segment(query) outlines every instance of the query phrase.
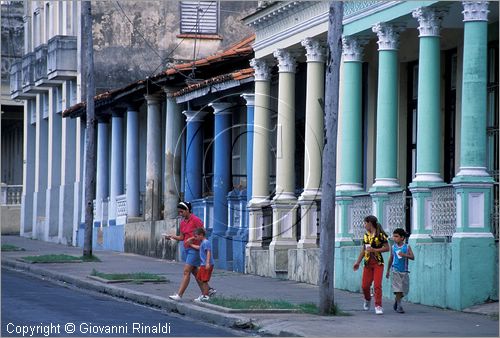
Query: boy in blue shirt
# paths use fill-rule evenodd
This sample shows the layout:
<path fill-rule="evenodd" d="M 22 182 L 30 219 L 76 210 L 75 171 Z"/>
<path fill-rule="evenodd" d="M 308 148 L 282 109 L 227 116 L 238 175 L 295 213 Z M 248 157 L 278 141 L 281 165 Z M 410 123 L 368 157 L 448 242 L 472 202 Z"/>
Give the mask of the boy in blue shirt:
<path fill-rule="evenodd" d="M 390 251 L 390 255 L 386 274 L 386 278 L 389 278 L 390 270 L 392 270 L 392 289 L 395 295 L 395 302 L 393 307 L 396 312 L 401 313 L 405 313 L 401 305 L 401 299 L 409 292 L 408 259 L 414 260 L 414 255 L 409 245 L 404 242 L 407 236 L 406 232 L 401 228 L 396 228 L 393 232 L 393 237 L 394 243 Z"/>
<path fill-rule="evenodd" d="M 206 238 L 206 233 L 204 228 L 197 228 L 194 232 L 194 240 L 200 243 L 199 245 L 193 244 L 190 240 L 189 244 L 193 249 L 199 250 L 200 258 L 201 263 L 196 276 L 197 279 L 201 284 L 202 295 L 195 299 L 195 301 L 206 301 L 210 299 L 209 294 L 209 285 L 208 283 L 210 280 L 214 266 L 214 261 L 210 242 Z"/>

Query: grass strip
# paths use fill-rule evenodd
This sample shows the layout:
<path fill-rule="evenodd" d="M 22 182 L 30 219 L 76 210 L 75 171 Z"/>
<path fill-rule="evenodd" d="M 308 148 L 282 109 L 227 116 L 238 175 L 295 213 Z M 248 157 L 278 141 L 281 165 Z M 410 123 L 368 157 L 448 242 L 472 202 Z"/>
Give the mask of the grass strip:
<path fill-rule="evenodd" d="M 15 251 L 25 251 L 25 249 L 23 248 L 21 248 L 11 244 L 2 244 L 1 246 L 1 250 L 2 252 Z"/>
<path fill-rule="evenodd" d="M 22 257 L 22 260 L 27 261 L 31 263 L 63 263 L 84 262 L 100 262 L 99 258 L 95 256 L 75 256 L 64 254 L 46 254 L 48 255 L 28 256 Z"/>
<path fill-rule="evenodd" d="M 260 299 L 246 299 L 227 297 L 218 297 L 220 296 L 210 298 L 209 303 L 220 306 L 232 309 L 242 309 L 259 310 L 276 309 L 297 310 L 303 313 L 319 315 L 319 309 L 315 303 L 305 303 L 295 304 L 282 300 L 278 300 L 272 301 Z M 349 315 L 341 311 L 335 304 L 333 313 L 330 315 Z"/>
<path fill-rule="evenodd" d="M 131 273 L 106 273 L 100 272 L 93 268 L 91 275 L 112 281 L 124 280 L 141 281 L 148 280 L 146 281 L 167 282 L 169 281 L 165 277 L 150 273 L 143 272 Z"/>

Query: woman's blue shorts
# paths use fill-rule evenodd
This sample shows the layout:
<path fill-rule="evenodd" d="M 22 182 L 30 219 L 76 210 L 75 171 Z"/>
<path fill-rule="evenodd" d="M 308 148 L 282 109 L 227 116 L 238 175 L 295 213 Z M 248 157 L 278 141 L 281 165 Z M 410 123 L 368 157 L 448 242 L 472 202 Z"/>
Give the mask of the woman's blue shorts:
<path fill-rule="evenodd" d="M 190 265 L 192 266 L 199 267 L 201 263 L 200 258 L 199 251 L 191 248 L 187 248 L 189 249 L 185 249 L 186 255 L 185 263 Z"/>

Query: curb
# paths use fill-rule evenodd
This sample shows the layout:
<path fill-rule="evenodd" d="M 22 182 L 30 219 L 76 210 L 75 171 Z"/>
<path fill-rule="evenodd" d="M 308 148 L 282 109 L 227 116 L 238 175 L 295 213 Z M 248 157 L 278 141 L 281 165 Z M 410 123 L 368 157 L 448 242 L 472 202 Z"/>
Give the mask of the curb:
<path fill-rule="evenodd" d="M 56 280 L 62 281 L 80 288 L 91 290 L 128 300 L 139 304 L 151 306 L 163 309 L 206 322 L 235 329 L 255 329 L 254 319 L 247 317 L 234 315 L 227 313 L 221 313 L 217 311 L 192 304 L 178 302 L 161 297 L 149 295 L 141 292 L 129 290 L 121 287 L 102 283 L 90 280 L 85 280 L 63 273 L 55 272 L 30 264 L 4 258 L 1 263 L 2 267 L 8 267 L 29 272 Z"/>

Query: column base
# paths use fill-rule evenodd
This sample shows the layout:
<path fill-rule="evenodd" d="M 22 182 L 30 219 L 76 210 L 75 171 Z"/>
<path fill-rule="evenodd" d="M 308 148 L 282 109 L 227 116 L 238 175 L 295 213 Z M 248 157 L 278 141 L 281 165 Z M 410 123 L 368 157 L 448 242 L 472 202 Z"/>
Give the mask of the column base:
<path fill-rule="evenodd" d="M 345 237 L 336 237 L 335 240 L 335 247 L 353 246 L 354 244 L 353 238 L 351 237 L 347 237 L 347 236 Z"/>
<path fill-rule="evenodd" d="M 356 183 L 341 183 L 336 185 L 336 191 L 337 193 L 344 192 L 358 192 L 363 191 L 363 187 L 362 184 Z"/>
<path fill-rule="evenodd" d="M 297 248 L 316 248 L 317 246 L 318 220 L 317 201 L 313 199 L 316 196 L 306 195 L 302 194 L 299 198 L 298 202 L 300 206 L 300 227 L 301 231 L 300 235 L 300 239 L 297 244 Z"/>
<path fill-rule="evenodd" d="M 388 189 L 400 189 L 400 185 L 398 180 L 394 178 L 377 178 L 376 177 L 375 182 L 370 190 L 379 188 Z"/>
<path fill-rule="evenodd" d="M 416 175 L 414 179 L 413 178 L 413 182 L 418 182 L 437 183 L 443 183 L 443 179 L 441 178 L 440 173 L 416 173 Z"/>
<path fill-rule="evenodd" d="M 450 301 L 449 307 L 456 310 L 462 310 L 473 305 L 480 304 L 495 297 L 495 286 L 498 282 L 495 272 L 496 256 L 498 252 L 493 236 L 490 234 L 477 233 L 478 237 L 472 233 L 455 233 L 452 238 L 451 247 L 451 261 L 450 282 L 449 293 L 454 297 L 449 297 Z M 470 277 L 464 277 L 464 272 Z M 474 278 L 471 276 L 480 276 L 480 278 Z"/>
<path fill-rule="evenodd" d="M 60 188 L 50 188 L 46 190 L 46 208 L 45 212 L 47 225 L 48 229 L 47 230 L 47 237 L 59 237 L 59 219 L 58 221 L 59 215 L 59 199 Z"/>

